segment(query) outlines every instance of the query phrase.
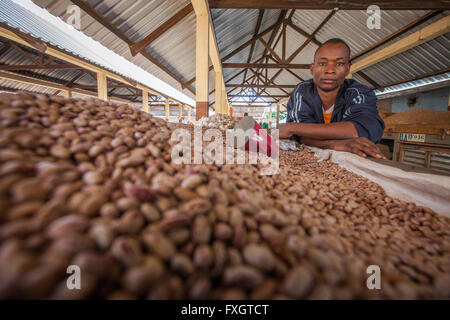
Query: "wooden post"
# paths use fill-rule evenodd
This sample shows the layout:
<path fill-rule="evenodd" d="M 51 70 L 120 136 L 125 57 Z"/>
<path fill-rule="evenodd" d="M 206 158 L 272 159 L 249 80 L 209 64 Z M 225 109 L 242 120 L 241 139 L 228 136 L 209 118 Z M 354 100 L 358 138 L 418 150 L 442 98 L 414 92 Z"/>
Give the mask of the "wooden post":
<path fill-rule="evenodd" d="M 269 113 L 270 111 L 269 120 L 269 128 L 271 128 L 272 122 L 272 105 L 270 105 Z"/>
<path fill-rule="evenodd" d="M 107 92 L 107 79 L 105 74 L 101 72 L 97 72 L 97 80 L 98 98 L 105 101 L 109 100 L 108 99 Z"/>
<path fill-rule="evenodd" d="M 64 90 L 65 97 L 67 98 L 71 98 L 72 96 L 72 90 L 68 89 L 70 90 Z"/>
<path fill-rule="evenodd" d="M 191 123 L 191 109 L 189 106 L 187 110 L 188 112 L 188 123 Z"/>
<path fill-rule="evenodd" d="M 165 103 L 165 115 L 166 121 L 169 121 L 170 109 L 170 102 L 168 98 L 166 98 Z"/>
<path fill-rule="evenodd" d="M 226 93 L 225 87 L 223 87 L 222 90 L 222 113 L 227 115 L 229 114 L 228 111 L 228 103 Z"/>
<path fill-rule="evenodd" d="M 196 12 L 196 121 L 205 116 L 207 117 L 209 113 L 208 99 L 209 93 L 208 81 L 209 69 L 209 19 L 208 12 Z"/>
<path fill-rule="evenodd" d="M 178 121 L 180 121 L 182 117 L 183 110 L 183 106 L 180 104 L 178 104 Z"/>
<path fill-rule="evenodd" d="M 278 129 L 279 123 L 279 116 L 280 108 L 280 104 L 277 104 L 277 108 L 276 119 L 276 125 Z"/>
<path fill-rule="evenodd" d="M 223 113 L 223 109 L 222 102 L 223 104 L 222 93 L 222 73 L 216 71 L 215 74 L 215 113 L 217 114 L 221 114 Z"/>
<path fill-rule="evenodd" d="M 144 112 L 149 113 L 149 106 L 148 95 L 148 91 L 144 90 L 142 90 L 142 107 Z"/>

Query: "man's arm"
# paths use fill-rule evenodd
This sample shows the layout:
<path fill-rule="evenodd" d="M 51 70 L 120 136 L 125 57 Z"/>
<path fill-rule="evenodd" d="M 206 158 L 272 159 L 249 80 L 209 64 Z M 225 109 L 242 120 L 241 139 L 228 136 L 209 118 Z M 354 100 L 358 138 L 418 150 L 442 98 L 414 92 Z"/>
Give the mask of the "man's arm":
<path fill-rule="evenodd" d="M 325 149 L 332 149 L 337 151 L 341 151 L 350 152 L 358 155 L 362 157 L 367 157 L 367 155 L 377 158 L 387 159 L 376 146 L 373 142 L 364 137 L 360 137 L 348 139 L 334 140 L 321 140 L 310 138 L 305 137 L 301 139 L 303 144 L 310 146 Z"/>
<path fill-rule="evenodd" d="M 287 138 L 293 135 L 297 135 L 303 138 L 310 138 L 323 140 L 332 139 L 349 139 L 358 137 L 358 133 L 355 126 L 352 122 L 336 122 L 328 124 L 306 123 L 288 123 L 279 125 L 279 139 Z"/>

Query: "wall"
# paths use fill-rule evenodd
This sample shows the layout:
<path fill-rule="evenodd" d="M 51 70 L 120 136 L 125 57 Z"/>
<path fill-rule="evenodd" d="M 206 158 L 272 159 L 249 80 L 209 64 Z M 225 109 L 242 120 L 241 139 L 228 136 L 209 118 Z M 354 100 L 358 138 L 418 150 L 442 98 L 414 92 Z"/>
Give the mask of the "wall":
<path fill-rule="evenodd" d="M 392 98 L 392 106 L 391 108 L 393 113 L 401 112 L 409 110 L 422 109 L 426 109 L 440 111 L 447 111 L 449 104 L 449 87 L 442 88 L 425 92 L 421 92 L 414 94 L 405 96 L 401 96 Z M 408 98 L 416 96 L 416 104 L 412 107 L 408 107 Z"/>
<path fill-rule="evenodd" d="M 378 111 L 380 112 L 384 112 L 388 113 L 392 112 L 392 98 L 390 98 L 386 99 L 378 100 L 377 103 Z"/>

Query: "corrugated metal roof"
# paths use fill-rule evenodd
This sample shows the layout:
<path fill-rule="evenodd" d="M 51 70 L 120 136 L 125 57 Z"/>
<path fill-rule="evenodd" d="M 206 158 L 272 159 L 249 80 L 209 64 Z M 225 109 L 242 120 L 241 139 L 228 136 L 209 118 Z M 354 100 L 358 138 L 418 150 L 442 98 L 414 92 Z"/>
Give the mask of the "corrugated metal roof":
<path fill-rule="evenodd" d="M 330 38 L 339 37 L 345 40 L 351 48 L 353 54 L 358 53 L 427 13 L 427 11 L 389 10 L 381 10 L 381 28 L 369 30 L 366 25 L 368 14 L 364 11 L 338 10 L 316 35 L 318 41 L 323 42 Z M 175 13 L 188 4 L 190 0 L 135 0 L 88 0 L 86 1 L 135 42 L 139 41 L 157 28 Z M 363 70 L 365 74 L 380 85 L 418 76 L 444 68 L 449 67 L 450 36 L 447 34 Z M 195 76 L 195 14 L 192 12 L 151 44 L 146 49 L 183 81 L 187 81 Z M 222 58 L 253 37 L 259 13 L 256 9 L 211 9 L 220 54 Z M 127 44 L 81 10 L 82 32 L 176 88 L 180 88 L 179 83 L 140 54 L 132 57 Z M 295 10 L 292 19 L 293 23 L 310 34 L 317 28 L 329 13 L 329 10 Z M 72 2 L 68 0 L 33 0 L 37 4 L 63 19 L 67 18 L 66 9 Z M 305 38 L 287 25 L 287 41 L 286 55 L 288 56 L 304 43 Z M 307 64 L 312 62 L 317 45 L 310 42 L 291 63 Z M 371 52 L 375 52 L 450 13 L 446 11 L 437 15 Z M 274 24 L 280 15 L 281 10 L 265 10 L 261 25 L 260 32 Z M 288 72 L 284 70 L 274 81 L 278 84 L 294 85 L 301 81 Z M 226 62 L 247 62 L 250 46 L 243 50 Z M 260 58 L 266 48 L 257 40 L 252 58 L 252 63 Z M 308 69 L 290 70 L 305 80 L 312 78 Z M 225 68 L 224 77 L 226 82 L 242 70 Z M 285 94 L 280 89 L 268 88 L 266 92 L 273 95 Z M 230 82 L 234 84 L 244 82 L 242 73 Z M 370 86 L 366 80 L 355 73 L 354 79 Z M 210 72 L 210 92 L 214 87 L 214 72 Z M 275 48 L 276 53 L 281 56 L 281 40 Z M 270 77 L 279 70 L 271 68 L 268 73 Z M 237 94 L 241 89 L 233 89 L 233 94 Z M 191 93 L 184 90 L 185 95 L 193 97 Z M 248 71 L 247 78 L 254 74 Z M 263 38 L 268 42 L 269 34 Z M 291 88 L 283 90 L 291 93 Z M 215 99 L 212 93 L 210 101 Z"/>
<path fill-rule="evenodd" d="M 10 0 L 5 0 L 0 2 L 0 21 L 44 41 L 44 42 L 115 73 L 136 81 L 182 102 L 191 105 L 195 105 L 193 100 L 136 65 L 97 42 L 65 23 L 61 20 L 35 5 L 31 1 L 23 0 L 16 3 Z"/>
<path fill-rule="evenodd" d="M 136 1 L 124 0 L 115 0 L 99 1 L 88 0 L 88 4 L 101 13 L 107 19 L 134 41 L 139 41 L 157 28 L 166 20 L 186 5 L 190 0 L 140 0 Z M 162 35 L 146 48 L 158 61 L 185 82 L 195 76 L 195 37 L 195 12 L 190 14 L 179 22 L 170 30 Z M 100 42 L 105 46 L 161 79 L 191 98 L 195 98 L 194 94 L 186 89 L 182 90 L 180 83 L 139 53 L 133 57 L 127 44 L 91 17 L 81 10 L 81 31 L 95 40 Z M 74 4 L 68 0 L 32 0 L 38 5 L 46 9 L 54 15 L 66 20 L 68 16 L 66 12 L 68 6 Z"/>

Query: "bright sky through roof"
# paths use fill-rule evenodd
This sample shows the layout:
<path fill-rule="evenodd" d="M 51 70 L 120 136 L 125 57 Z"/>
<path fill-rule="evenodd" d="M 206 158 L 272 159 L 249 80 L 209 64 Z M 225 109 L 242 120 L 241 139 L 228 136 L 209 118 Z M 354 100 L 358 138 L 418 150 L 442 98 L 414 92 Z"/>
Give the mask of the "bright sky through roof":
<path fill-rule="evenodd" d="M 405 84 L 409 86 L 407 87 L 401 87 L 397 89 L 395 89 L 395 85 L 389 88 L 385 88 L 385 90 L 384 91 L 376 90 L 375 93 L 377 97 L 381 97 L 385 94 L 403 91 L 415 88 L 424 86 L 428 86 L 428 85 L 445 81 L 447 81 L 450 79 L 446 78 L 439 79 L 435 79 L 432 77 L 429 78 L 421 79 L 423 81 L 415 81 Z M 424 80 L 428 81 L 424 84 L 423 82 Z"/>
<path fill-rule="evenodd" d="M 26 9 L 55 27 L 55 30 L 63 32 L 65 36 L 73 39 L 74 47 L 78 47 L 81 49 L 77 52 L 71 52 L 78 56 L 96 63 L 104 68 L 138 82 L 152 89 L 188 105 L 195 106 L 195 101 L 181 92 L 128 60 L 102 45 L 100 42 L 94 40 L 65 22 L 58 17 L 52 15 L 46 10 L 39 7 L 30 0 L 11 0 Z M 60 43 L 53 43 L 51 44 L 63 49 L 69 50 L 73 48 L 66 48 Z M 45 35 L 32 34 L 36 37 L 41 38 L 48 43 L 50 39 L 45 39 Z M 30 30 L 22 30 L 30 33 Z"/>

